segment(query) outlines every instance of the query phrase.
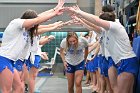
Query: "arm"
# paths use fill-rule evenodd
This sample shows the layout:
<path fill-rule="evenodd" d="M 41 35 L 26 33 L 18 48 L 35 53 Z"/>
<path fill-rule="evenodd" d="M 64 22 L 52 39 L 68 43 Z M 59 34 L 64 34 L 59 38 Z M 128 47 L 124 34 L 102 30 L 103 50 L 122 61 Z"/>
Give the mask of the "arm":
<path fill-rule="evenodd" d="M 60 22 L 56 22 L 52 24 L 47 25 L 43 25 L 39 26 L 38 33 L 38 34 L 42 34 L 46 32 L 53 31 L 51 30 L 59 29 L 64 26 L 67 25 L 71 24 L 71 20 L 70 20 L 66 22 L 58 21 Z"/>
<path fill-rule="evenodd" d="M 38 30 L 38 34 L 43 34 L 43 33 L 51 31 L 59 28 L 63 26 L 64 23 L 62 22 L 60 22 L 52 26 L 46 26 L 48 25 L 41 26 Z"/>
<path fill-rule="evenodd" d="M 31 19 L 26 19 L 24 22 L 22 27 L 28 29 L 34 26 L 34 25 L 38 25 L 39 24 L 47 21 L 48 20 L 61 13 L 61 10 L 64 3 L 64 0 L 59 0 L 58 4 L 55 8 L 55 12 L 54 9 L 49 10 L 42 13 L 38 15 L 38 17 Z"/>
<path fill-rule="evenodd" d="M 79 22 L 85 27 L 90 30 L 94 30 L 95 32 L 100 33 L 101 32 L 101 28 L 100 27 L 95 25 L 92 23 L 88 21 L 83 18 L 79 18 L 76 16 L 72 16 L 72 19 L 73 17 L 75 21 L 76 19 L 76 23 L 80 23 Z"/>
<path fill-rule="evenodd" d="M 81 17 L 90 22 L 98 26 L 102 27 L 107 30 L 109 29 L 110 25 L 108 21 L 100 19 L 100 18 L 92 14 L 87 13 L 77 8 L 78 9 L 76 9 L 72 7 L 70 7 L 69 9 L 68 7 L 68 11 L 73 13 L 80 17 Z M 67 10 L 67 9 L 66 8 L 66 10 Z"/>
<path fill-rule="evenodd" d="M 101 33 L 101 28 L 100 27 L 95 25 L 88 21 L 82 18 L 81 17 L 81 22 L 84 26 L 90 30 L 92 30 L 98 33 Z"/>
<path fill-rule="evenodd" d="M 99 41 L 95 42 L 94 45 L 93 43 L 91 47 L 90 45 L 90 48 L 89 53 L 95 49 L 97 49 L 95 48 L 99 45 Z"/>
<path fill-rule="evenodd" d="M 39 45 L 43 45 L 42 46 L 46 44 L 47 43 L 48 43 L 52 40 L 56 38 L 52 35 L 51 35 L 47 37 L 46 36 L 42 37 L 39 41 Z"/>
<path fill-rule="evenodd" d="M 45 52 L 41 52 L 41 55 L 40 55 L 43 60 L 49 60 L 48 55 L 49 54 Z"/>
<path fill-rule="evenodd" d="M 99 52 L 100 48 L 100 44 L 99 43 L 95 49 L 95 52 L 93 57 L 91 59 L 92 61 L 95 57 Z"/>
<path fill-rule="evenodd" d="M 88 46 L 87 48 L 86 46 L 85 50 L 84 54 L 85 52 L 84 57 L 85 61 L 86 61 L 88 54 Z"/>
<path fill-rule="evenodd" d="M 62 59 L 63 62 L 67 61 L 65 59 L 65 51 L 64 53 L 65 49 L 64 48 L 60 48 L 60 55 Z"/>
<path fill-rule="evenodd" d="M 40 25 L 39 24 L 38 29 L 45 28 L 54 27 L 54 26 L 64 22 L 61 21 L 56 22 L 51 24 L 45 25 Z"/>
<path fill-rule="evenodd" d="M 65 49 L 60 47 L 60 55 L 62 59 L 65 69 L 67 69 L 67 63 L 65 59 Z"/>

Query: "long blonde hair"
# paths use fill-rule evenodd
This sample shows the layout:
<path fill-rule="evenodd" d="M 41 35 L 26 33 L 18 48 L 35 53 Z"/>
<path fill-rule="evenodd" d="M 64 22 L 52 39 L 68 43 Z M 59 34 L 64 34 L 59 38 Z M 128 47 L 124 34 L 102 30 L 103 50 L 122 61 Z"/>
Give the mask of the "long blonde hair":
<path fill-rule="evenodd" d="M 74 47 L 74 53 L 76 54 L 78 46 L 78 42 L 79 44 L 78 39 L 78 35 L 74 32 L 69 32 L 67 33 L 66 42 L 66 53 L 67 51 L 70 47 L 69 41 L 68 43 L 69 38 L 74 37 L 76 38 L 77 42 L 75 46 Z"/>

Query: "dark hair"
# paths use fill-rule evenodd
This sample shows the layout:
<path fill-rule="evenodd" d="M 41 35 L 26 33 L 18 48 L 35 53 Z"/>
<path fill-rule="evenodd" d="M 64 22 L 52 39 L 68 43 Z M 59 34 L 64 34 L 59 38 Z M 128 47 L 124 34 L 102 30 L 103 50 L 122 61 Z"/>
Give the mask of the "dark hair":
<path fill-rule="evenodd" d="M 105 12 L 103 13 L 98 17 L 104 20 L 111 21 L 115 22 L 115 16 L 114 12 Z"/>
<path fill-rule="evenodd" d="M 36 11 L 32 10 L 26 10 L 21 17 L 21 19 L 30 19 L 38 17 L 37 16 L 37 15 Z M 29 29 L 29 33 L 31 40 L 31 46 L 33 43 L 33 39 L 34 35 L 37 35 L 38 29 L 38 25 L 34 25 L 33 27 Z"/>
<path fill-rule="evenodd" d="M 115 10 L 113 6 L 109 5 L 106 5 L 102 7 L 102 11 L 105 12 L 113 12 Z"/>

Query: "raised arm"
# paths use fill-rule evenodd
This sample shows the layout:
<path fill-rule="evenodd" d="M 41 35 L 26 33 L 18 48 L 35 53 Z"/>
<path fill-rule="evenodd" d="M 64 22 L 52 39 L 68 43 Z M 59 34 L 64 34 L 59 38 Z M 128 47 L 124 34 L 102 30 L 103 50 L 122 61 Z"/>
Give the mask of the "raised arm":
<path fill-rule="evenodd" d="M 45 25 L 40 25 L 39 24 L 38 29 L 45 28 L 52 27 L 61 23 L 64 23 L 61 21 L 57 21 L 59 22 L 55 22 L 51 24 Z"/>
<path fill-rule="evenodd" d="M 92 30 L 98 33 L 101 33 L 101 27 L 98 26 L 93 24 L 94 23 L 92 23 L 88 21 L 83 18 L 79 18 L 81 19 L 81 23 L 87 28 L 89 28 L 90 32 Z"/>
<path fill-rule="evenodd" d="M 64 24 L 61 20 L 59 23 L 58 21 L 56 25 L 56 23 L 52 24 L 50 25 L 52 26 L 48 25 L 40 25 L 42 26 L 38 28 L 38 34 L 42 34 L 46 32 L 48 32 L 59 28 L 63 26 Z"/>
<path fill-rule="evenodd" d="M 35 25 L 37 25 L 41 23 L 45 22 L 50 19 L 57 15 L 63 14 L 62 13 L 62 11 L 61 11 L 64 4 L 64 0 L 59 0 L 58 3 L 58 5 L 53 9 L 47 10 L 49 11 L 42 12 L 42 13 L 38 15 L 38 17 L 31 19 L 26 19 L 23 24 L 23 28 L 24 27 L 28 29 L 34 26 Z"/>
<path fill-rule="evenodd" d="M 75 14 L 80 17 L 81 17 L 90 22 L 98 26 L 102 27 L 107 30 L 109 29 L 110 25 L 108 21 L 100 19 L 99 17 L 89 13 L 87 13 L 83 11 L 78 8 L 76 8 L 76 9 L 72 7 L 67 7 L 69 8 L 65 8 L 66 10 L 67 11 Z"/>

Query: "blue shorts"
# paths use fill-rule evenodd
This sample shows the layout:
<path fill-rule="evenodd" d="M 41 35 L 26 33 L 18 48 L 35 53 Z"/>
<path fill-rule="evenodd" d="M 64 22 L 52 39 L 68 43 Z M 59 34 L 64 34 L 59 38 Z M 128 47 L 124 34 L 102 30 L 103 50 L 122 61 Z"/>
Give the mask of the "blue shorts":
<path fill-rule="evenodd" d="M 89 70 L 89 62 L 86 62 L 86 70 L 90 71 Z"/>
<path fill-rule="evenodd" d="M 13 69 L 14 63 L 15 62 L 7 58 L 0 56 L 0 72 L 1 72 L 7 67 L 13 74 L 14 72 L 14 67 Z"/>
<path fill-rule="evenodd" d="M 22 61 L 19 59 L 15 62 L 14 67 L 19 71 L 23 71 L 23 69 L 24 61 Z"/>
<path fill-rule="evenodd" d="M 99 55 L 98 58 L 98 68 L 102 69 L 101 68 L 101 63 L 103 62 L 103 58 L 105 58 L 101 55 Z"/>
<path fill-rule="evenodd" d="M 25 61 L 26 66 L 28 66 L 28 70 L 30 70 L 31 67 L 34 67 L 38 69 L 40 66 L 40 64 L 39 64 L 41 60 L 41 57 L 39 55 L 35 55 L 35 59 L 34 64 L 31 63 L 30 58 L 29 56 L 28 60 Z"/>
<path fill-rule="evenodd" d="M 98 62 L 99 58 L 100 57 L 96 56 L 93 61 L 95 62 L 93 62 L 94 66 L 94 71 L 98 70 Z"/>
<path fill-rule="evenodd" d="M 101 64 L 101 74 L 106 77 L 108 77 L 108 65 L 109 65 L 108 61 L 104 56 L 103 61 Z"/>
<path fill-rule="evenodd" d="M 78 70 L 84 70 L 85 61 L 82 61 L 81 63 L 75 66 L 71 65 L 72 64 L 66 63 L 68 64 L 66 72 L 69 73 L 74 73 Z"/>
<path fill-rule="evenodd" d="M 97 56 L 90 62 L 89 63 L 89 71 L 91 72 L 95 72 L 98 68 L 98 57 Z"/>
<path fill-rule="evenodd" d="M 88 67 L 90 72 L 94 72 L 94 64 L 93 60 L 88 62 Z"/>
<path fill-rule="evenodd" d="M 122 74 L 120 73 L 125 72 L 131 73 L 135 76 L 137 76 L 138 71 L 139 67 L 139 65 L 138 61 L 136 57 L 132 57 L 134 58 L 122 59 L 118 65 L 117 63 L 118 67 L 118 74 Z"/>
<path fill-rule="evenodd" d="M 108 63 L 109 61 L 108 69 L 112 66 L 114 66 L 117 70 L 117 66 L 111 57 L 108 57 Z"/>

